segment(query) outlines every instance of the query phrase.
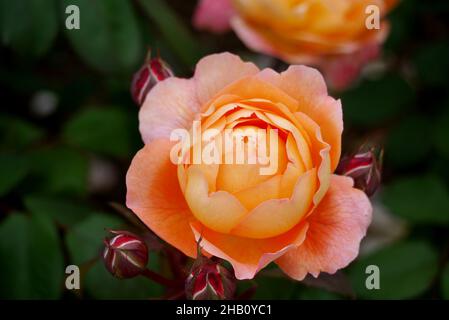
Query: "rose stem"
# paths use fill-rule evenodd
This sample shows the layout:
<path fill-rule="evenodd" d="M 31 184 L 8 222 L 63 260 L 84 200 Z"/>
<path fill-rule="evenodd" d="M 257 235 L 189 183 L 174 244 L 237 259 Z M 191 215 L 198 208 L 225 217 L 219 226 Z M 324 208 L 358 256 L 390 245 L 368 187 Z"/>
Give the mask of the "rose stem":
<path fill-rule="evenodd" d="M 169 279 L 166 278 L 148 269 L 145 269 L 142 273 L 142 275 L 155 282 L 167 287 L 170 287 L 175 288 L 180 287 L 180 282 Z"/>

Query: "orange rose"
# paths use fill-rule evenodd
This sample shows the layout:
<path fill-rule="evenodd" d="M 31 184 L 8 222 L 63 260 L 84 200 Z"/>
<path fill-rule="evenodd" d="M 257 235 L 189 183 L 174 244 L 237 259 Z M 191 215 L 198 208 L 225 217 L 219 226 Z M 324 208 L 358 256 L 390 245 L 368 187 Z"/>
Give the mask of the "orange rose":
<path fill-rule="evenodd" d="M 377 6 L 380 14 L 379 18 L 383 19 L 386 14 L 398 0 L 280 0 L 276 1 L 256 0 L 233 0 L 234 6 L 238 13 L 233 19 L 232 23 L 234 29 L 242 40 L 252 49 L 279 57 L 284 60 L 291 63 L 304 63 L 321 64 L 331 57 L 353 53 L 365 47 L 370 47 L 383 41 L 388 33 L 388 23 L 382 20 L 379 29 L 367 29 L 366 22 L 370 16 L 366 10 L 371 5 Z"/>
<path fill-rule="evenodd" d="M 236 33 L 247 46 L 253 50 L 277 57 L 289 63 L 311 64 L 321 68 L 329 85 L 335 89 L 341 90 L 346 88 L 355 81 L 365 65 L 378 58 L 381 53 L 381 46 L 387 35 L 390 27 L 384 17 L 398 1 L 394 0 L 278 0 L 274 1 L 260 0 L 201 0 L 195 12 L 194 19 L 195 28 L 208 30 L 214 32 L 223 32 L 232 26 Z"/>
<path fill-rule="evenodd" d="M 139 114 L 140 129 L 145 145 L 134 158 L 127 175 L 127 206 L 134 211 L 147 226 L 163 239 L 191 257 L 196 257 L 196 242 L 202 237 L 201 245 L 208 254 L 227 260 L 233 265 L 237 279 L 250 279 L 261 269 L 274 260 L 288 276 L 301 280 L 309 273 L 316 276 L 321 272 L 333 273 L 349 264 L 357 256 L 360 241 L 365 234 L 371 219 L 371 206 L 365 193 L 353 188 L 353 179 L 332 174 L 339 162 L 343 127 L 341 103 L 328 96 L 323 77 L 314 69 L 303 66 L 292 66 L 286 71 L 280 74 L 270 69 L 260 70 L 251 63 L 244 63 L 236 56 L 225 53 L 207 56 L 199 62 L 193 79 L 169 78 L 157 84 L 147 96 Z M 188 148 L 176 149 L 177 143 L 169 140 L 175 130 L 184 129 L 191 133 L 195 132 L 194 121 L 201 126 L 201 133 L 213 128 L 214 137 L 222 137 L 227 130 L 245 129 L 241 141 L 245 154 L 244 163 L 223 162 L 228 150 L 218 143 L 218 163 L 194 162 L 198 150 L 204 155 L 210 144 L 202 143 L 211 140 L 203 135 L 189 140 Z M 270 159 L 276 159 L 275 171 L 262 174 L 263 164 L 250 163 L 248 159 L 261 152 L 262 146 L 269 150 Z M 261 133 L 263 144 L 254 144 L 254 136 L 244 136 L 249 128 Z M 173 154 L 180 155 L 181 162 L 173 164 Z"/>

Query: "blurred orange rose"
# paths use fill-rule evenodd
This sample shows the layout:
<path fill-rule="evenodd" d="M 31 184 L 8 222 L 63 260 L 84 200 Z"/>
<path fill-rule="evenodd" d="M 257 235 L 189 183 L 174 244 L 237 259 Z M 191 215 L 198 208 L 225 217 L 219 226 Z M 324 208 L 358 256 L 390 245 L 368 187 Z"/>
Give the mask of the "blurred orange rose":
<path fill-rule="evenodd" d="M 381 52 L 380 47 L 388 34 L 389 26 L 385 16 L 397 2 L 397 0 L 279 0 L 275 1 L 259 0 L 203 0 L 199 4 L 195 14 L 194 24 L 197 28 L 223 32 L 231 25 L 242 41 L 253 50 L 277 57 L 289 63 L 298 64 L 306 64 L 319 66 L 331 86 L 337 89 L 343 89 L 350 85 L 358 76 L 364 65 L 377 58 Z M 370 29 L 366 28 L 366 21 L 371 22 L 372 13 L 371 9 L 374 4 L 378 9 L 379 29 Z M 228 10 L 220 9 L 216 8 L 228 8 Z"/>
<path fill-rule="evenodd" d="M 353 53 L 362 48 L 384 40 L 388 31 L 388 22 L 382 21 L 379 29 L 367 29 L 366 24 L 367 17 L 366 8 L 371 5 L 376 5 L 380 12 L 380 18 L 384 17 L 396 1 L 392 0 L 280 0 L 276 1 L 256 0 L 233 0 L 234 6 L 238 13 L 233 19 L 232 23 L 235 30 L 246 44 L 253 49 L 277 56 L 291 63 L 317 63 L 331 55 L 347 54 Z"/>
<path fill-rule="evenodd" d="M 353 188 L 353 179 L 332 174 L 339 162 L 343 127 L 341 102 L 329 97 L 323 78 L 317 70 L 303 66 L 293 66 L 280 74 L 270 69 L 260 70 L 251 63 L 245 63 L 231 53 L 207 56 L 199 62 L 193 79 L 169 78 L 157 84 L 147 95 L 139 114 L 140 130 L 146 146 L 134 157 L 127 175 L 127 206 L 134 211 L 147 226 L 163 239 L 191 257 L 196 257 L 196 241 L 202 237 L 201 245 L 206 253 L 229 261 L 233 266 L 237 279 L 249 279 L 274 260 L 285 273 L 300 281 L 309 273 L 316 276 L 321 272 L 333 273 L 349 264 L 358 254 L 359 245 L 371 220 L 371 205 L 365 193 Z M 185 129 L 193 132 L 193 121 L 197 121 L 203 130 L 214 129 L 215 135 L 219 136 L 228 129 L 255 129 L 262 133 L 271 156 L 276 156 L 277 164 L 273 173 L 261 174 L 261 164 L 248 162 L 252 153 L 259 153 L 262 144 L 252 148 L 255 142 L 252 136 L 241 136 L 247 156 L 244 163 L 223 163 L 224 149 L 218 148 L 218 163 L 172 162 L 175 143 L 169 140 L 173 130 Z M 184 160 L 194 158 L 195 148 L 207 139 L 203 136 L 193 138 L 189 147 L 179 152 Z M 273 138 L 271 129 L 277 129 L 278 134 Z M 272 143 L 276 143 L 277 149 L 270 149 Z"/>

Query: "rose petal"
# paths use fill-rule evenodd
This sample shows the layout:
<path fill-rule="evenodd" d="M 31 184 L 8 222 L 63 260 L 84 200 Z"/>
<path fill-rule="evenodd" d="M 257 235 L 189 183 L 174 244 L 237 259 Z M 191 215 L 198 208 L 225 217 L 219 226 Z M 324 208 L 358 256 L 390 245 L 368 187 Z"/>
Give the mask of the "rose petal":
<path fill-rule="evenodd" d="M 233 193 L 237 193 L 258 185 L 273 176 L 281 173 L 285 170 L 287 163 L 287 158 L 284 143 L 280 136 L 274 137 L 277 141 L 277 147 L 274 154 L 269 157 L 272 163 L 264 164 L 258 162 L 258 152 L 257 141 L 258 137 L 254 137 L 255 134 L 265 134 L 266 154 L 270 153 L 270 142 L 272 133 L 268 129 L 264 129 L 263 133 L 255 131 L 261 128 L 240 126 L 238 130 L 243 130 L 248 129 L 247 133 L 249 137 L 247 143 L 242 143 L 244 155 L 243 163 L 237 163 L 237 148 L 236 144 L 231 148 L 225 152 L 223 161 L 232 159 L 232 163 L 221 164 L 217 178 L 217 188 L 226 191 Z M 250 162 L 251 157 L 254 162 Z M 246 134 L 244 131 L 240 134 Z M 233 141 L 237 141 L 235 137 Z M 265 170 L 266 174 L 262 174 Z"/>
<path fill-rule="evenodd" d="M 224 33 L 230 29 L 230 19 L 235 13 L 231 0 L 200 0 L 197 7 L 193 18 L 193 22 L 194 26 L 198 29 L 204 30 L 208 30 L 215 33 Z"/>
<path fill-rule="evenodd" d="M 371 220 L 372 207 L 366 195 L 361 191 L 353 188 L 353 182 L 350 178 L 333 175 L 331 185 L 326 195 L 308 220 L 310 226 L 303 244 L 279 258 L 275 261 L 285 273 L 296 280 L 303 280 L 308 272 L 317 277 L 321 271 L 332 274 L 338 270 L 345 267 L 357 257 L 361 240 L 365 235 Z"/>
<path fill-rule="evenodd" d="M 312 203 L 316 188 L 316 170 L 313 169 L 300 176 L 293 192 L 291 199 L 273 199 L 263 202 L 249 213 L 231 232 L 233 234 L 250 238 L 260 239 L 273 237 L 288 231 L 296 225 L 308 212 Z"/>
<path fill-rule="evenodd" d="M 254 51 L 259 52 L 266 53 L 264 54 L 275 56 L 279 56 L 278 51 L 275 47 L 258 33 L 249 26 L 242 18 L 236 16 L 231 19 L 231 25 L 233 29 L 238 36 L 244 43 L 246 46 Z"/>
<path fill-rule="evenodd" d="M 155 86 L 148 94 L 139 112 L 139 128 L 144 142 L 147 143 L 154 139 L 160 138 L 169 139 L 173 129 L 184 128 L 189 129 L 192 125 L 195 114 L 199 112 L 200 107 L 196 96 L 195 81 L 176 78 L 168 78 Z"/>
<path fill-rule="evenodd" d="M 172 164 L 169 158 L 170 149 L 172 145 L 168 140 L 158 140 L 153 141 L 146 145 L 135 156 L 128 171 L 126 178 L 127 192 L 126 204 L 143 222 L 161 238 L 177 248 L 190 257 L 196 257 L 196 243 L 190 225 L 193 218 L 182 193 L 180 189 L 177 177 L 177 170 L 176 165 Z"/>
<path fill-rule="evenodd" d="M 224 191 L 219 191 L 209 194 L 209 189 L 207 180 L 203 172 L 197 167 L 191 166 L 187 171 L 187 183 L 185 191 L 185 198 L 193 214 L 202 224 L 215 231 L 227 233 L 247 214 L 247 210 L 239 201 L 236 197 L 229 193 Z"/>
<path fill-rule="evenodd" d="M 219 54 L 212 54 L 200 60 L 197 64 L 194 77 L 196 84 L 196 88 L 199 101 L 201 105 L 205 105 L 210 100 L 221 90 L 231 83 L 244 77 L 256 74 L 260 70 L 252 63 L 248 62 L 244 62 L 237 56 L 230 53 L 221 53 Z"/>
<path fill-rule="evenodd" d="M 343 130 L 343 119 L 341 102 L 334 99 L 328 96 L 326 85 L 322 76 L 316 69 L 304 66 L 291 66 L 277 78 L 272 75 L 271 80 L 279 85 L 280 88 L 299 101 L 298 107 L 297 111 L 304 113 L 320 126 L 321 133 L 324 141 L 328 143 L 331 147 L 330 153 L 331 157 L 331 168 L 333 172 L 336 169 L 341 155 L 341 137 Z"/>
<path fill-rule="evenodd" d="M 258 271 L 290 250 L 292 250 L 303 242 L 308 226 L 307 222 L 300 224 L 288 232 L 280 236 L 267 239 L 251 239 L 215 232 L 205 227 L 198 223 L 192 223 L 191 226 L 197 240 L 202 239 L 200 244 L 205 251 L 215 256 L 229 261 L 233 266 L 236 278 L 240 280 L 248 279 L 252 279 Z"/>
<path fill-rule="evenodd" d="M 295 115 L 302 123 L 309 136 L 309 137 L 313 137 L 311 144 L 311 154 L 314 155 L 314 162 L 318 170 L 319 187 L 314 197 L 314 204 L 317 205 L 321 201 L 328 189 L 330 184 L 331 175 L 331 171 L 330 148 L 329 144 L 325 143 L 322 138 L 320 127 L 310 118 L 302 112 L 296 112 Z"/>

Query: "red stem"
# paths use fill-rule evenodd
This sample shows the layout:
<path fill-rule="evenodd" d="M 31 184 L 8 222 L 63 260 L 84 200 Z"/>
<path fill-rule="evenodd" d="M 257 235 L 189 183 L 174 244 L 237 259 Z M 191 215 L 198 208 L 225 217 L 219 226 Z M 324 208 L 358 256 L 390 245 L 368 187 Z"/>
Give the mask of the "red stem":
<path fill-rule="evenodd" d="M 180 282 L 169 279 L 162 276 L 148 269 L 145 269 L 142 273 L 142 275 L 153 281 L 162 285 L 166 287 L 177 288 L 181 287 L 180 286 Z"/>

